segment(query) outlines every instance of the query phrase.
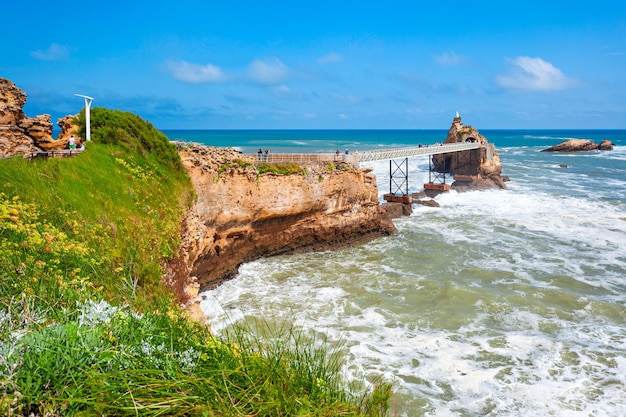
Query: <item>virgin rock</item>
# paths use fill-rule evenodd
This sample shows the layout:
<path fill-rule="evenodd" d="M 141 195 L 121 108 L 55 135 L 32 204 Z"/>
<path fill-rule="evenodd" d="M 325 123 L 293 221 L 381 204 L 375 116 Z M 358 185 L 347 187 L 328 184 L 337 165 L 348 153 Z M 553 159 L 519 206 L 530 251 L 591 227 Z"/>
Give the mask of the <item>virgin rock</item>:
<path fill-rule="evenodd" d="M 457 114 L 453 121 L 446 138 L 445 143 L 478 143 L 482 146 L 477 149 L 433 156 L 434 171 L 450 174 L 455 180 L 450 187 L 458 191 L 479 190 L 494 188 L 506 189 L 506 186 L 502 177 L 502 165 L 494 145 L 489 143 L 487 139 L 471 126 L 462 124 L 461 117 Z"/>

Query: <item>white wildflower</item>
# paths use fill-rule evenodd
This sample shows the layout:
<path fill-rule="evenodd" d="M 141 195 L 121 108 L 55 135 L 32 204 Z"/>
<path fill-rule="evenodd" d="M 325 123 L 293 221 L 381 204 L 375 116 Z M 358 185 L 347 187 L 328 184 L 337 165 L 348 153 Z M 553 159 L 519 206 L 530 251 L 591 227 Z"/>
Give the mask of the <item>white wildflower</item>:
<path fill-rule="evenodd" d="M 101 323 L 107 323 L 110 321 L 114 314 L 121 310 L 121 308 L 112 306 L 107 302 L 103 300 L 97 301 L 89 300 L 85 303 L 78 306 L 80 313 L 78 321 L 80 326 L 92 326 Z"/>

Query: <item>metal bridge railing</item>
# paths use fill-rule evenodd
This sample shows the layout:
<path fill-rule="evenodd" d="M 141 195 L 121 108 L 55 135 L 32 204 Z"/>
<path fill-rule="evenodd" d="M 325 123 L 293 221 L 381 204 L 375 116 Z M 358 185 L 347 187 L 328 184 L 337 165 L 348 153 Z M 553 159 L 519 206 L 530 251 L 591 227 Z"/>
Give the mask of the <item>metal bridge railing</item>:
<path fill-rule="evenodd" d="M 475 142 L 473 143 L 457 143 L 451 144 L 433 145 L 418 147 L 392 148 L 383 150 L 365 151 L 360 155 L 359 162 L 369 162 L 383 160 L 390 160 L 398 158 L 404 158 L 416 156 L 441 154 L 451 152 L 455 152 L 480 148 L 480 143 Z"/>
<path fill-rule="evenodd" d="M 356 152 L 348 154 L 325 153 L 309 154 L 286 153 L 266 154 L 262 154 L 260 158 L 258 153 L 250 154 L 251 157 L 260 162 L 279 163 L 283 163 L 344 162 L 358 166 L 360 163 L 411 157 L 418 156 L 439 154 L 462 151 L 480 148 L 480 143 L 460 143 L 436 145 L 431 145 L 418 147 L 391 148 L 383 150 L 377 150 L 365 151 L 361 153 Z"/>
<path fill-rule="evenodd" d="M 344 156 L 350 156 L 348 155 L 341 155 L 338 157 L 337 155 L 328 153 L 308 154 L 284 153 L 278 153 L 274 154 L 270 153 L 271 154 L 263 154 L 259 159 L 258 154 L 251 154 L 249 155 L 259 162 L 280 163 L 302 163 L 323 162 L 343 161 L 345 160 Z"/>

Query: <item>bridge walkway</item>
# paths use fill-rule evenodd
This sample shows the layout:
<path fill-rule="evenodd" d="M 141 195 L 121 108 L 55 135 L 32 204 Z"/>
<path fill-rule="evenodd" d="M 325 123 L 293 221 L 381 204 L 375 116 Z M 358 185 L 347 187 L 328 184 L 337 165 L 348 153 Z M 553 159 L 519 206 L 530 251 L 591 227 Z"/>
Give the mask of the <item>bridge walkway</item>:
<path fill-rule="evenodd" d="M 477 142 L 473 143 L 461 143 L 434 145 L 394 148 L 389 148 L 377 150 L 370 150 L 346 154 L 326 153 L 309 154 L 303 153 L 285 153 L 251 154 L 250 156 L 260 162 L 279 163 L 321 163 L 342 161 L 359 167 L 361 163 L 414 157 L 464 151 L 480 148 L 480 143 Z"/>

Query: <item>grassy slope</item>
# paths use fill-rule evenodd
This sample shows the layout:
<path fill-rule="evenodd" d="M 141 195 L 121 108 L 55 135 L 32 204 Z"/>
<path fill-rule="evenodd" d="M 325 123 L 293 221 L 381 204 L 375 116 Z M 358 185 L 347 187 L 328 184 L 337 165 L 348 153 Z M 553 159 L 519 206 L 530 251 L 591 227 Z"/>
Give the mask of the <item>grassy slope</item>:
<path fill-rule="evenodd" d="M 283 329 L 277 338 L 258 338 L 245 331 L 236 331 L 226 340 L 215 339 L 204 326 L 188 321 L 168 290 L 160 284 L 161 262 L 177 253 L 180 220 L 193 198 L 191 184 L 170 141 L 148 123 L 131 114 L 97 108 L 92 110 L 92 140 L 83 154 L 72 158 L 26 161 L 20 158 L 0 160 L 0 413 L 4 415 L 242 415 L 384 415 L 389 394 L 389 384 L 376 384 L 373 391 L 358 396 L 351 393 L 338 377 L 339 363 L 336 356 L 330 355 L 293 329 Z"/>

